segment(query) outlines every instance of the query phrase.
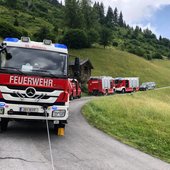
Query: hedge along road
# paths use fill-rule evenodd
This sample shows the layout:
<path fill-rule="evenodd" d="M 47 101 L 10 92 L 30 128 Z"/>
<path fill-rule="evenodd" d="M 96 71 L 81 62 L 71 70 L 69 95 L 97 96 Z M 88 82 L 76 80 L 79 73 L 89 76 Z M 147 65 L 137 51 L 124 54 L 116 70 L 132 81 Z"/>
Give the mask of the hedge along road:
<path fill-rule="evenodd" d="M 94 128 L 89 125 L 84 118 L 80 113 L 81 107 L 92 98 L 86 97 L 81 99 L 72 101 L 70 104 L 70 116 L 68 121 L 69 123 L 66 127 L 65 137 L 58 137 L 51 133 L 51 139 L 54 162 L 55 169 L 66 170 L 135 170 L 170 170 L 170 165 L 158 159 L 152 157 L 148 155 L 121 143 L 113 138 Z M 23 170 L 48 170 L 52 169 L 51 166 L 49 148 L 45 124 L 40 123 L 28 122 L 11 122 L 11 123 L 7 132 L 0 134 L 0 170 Z"/>

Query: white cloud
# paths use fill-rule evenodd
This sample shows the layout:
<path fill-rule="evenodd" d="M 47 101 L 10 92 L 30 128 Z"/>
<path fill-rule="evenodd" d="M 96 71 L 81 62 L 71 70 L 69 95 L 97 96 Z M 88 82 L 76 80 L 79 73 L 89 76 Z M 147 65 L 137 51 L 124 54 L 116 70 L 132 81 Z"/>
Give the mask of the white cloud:
<path fill-rule="evenodd" d="M 111 6 L 114 11 L 115 6 L 116 7 L 118 8 L 119 12 L 121 11 L 123 12 L 123 16 L 126 23 L 132 26 L 136 26 L 137 25 L 144 29 L 147 28 L 148 28 L 159 37 L 160 33 L 159 35 L 157 28 L 152 26 L 150 22 L 149 21 L 154 14 L 155 14 L 157 10 L 159 10 L 165 6 L 168 5 L 170 5 L 170 0 L 92 0 L 92 2 L 96 2 L 95 1 L 99 2 L 103 2 L 103 3 L 105 7 L 105 11 L 107 11 L 108 6 Z M 141 23 L 145 23 L 141 21 L 149 22 L 148 23 L 144 25 Z"/>
<path fill-rule="evenodd" d="M 116 6 L 118 9 L 118 10 L 123 12 L 124 19 L 128 24 L 132 24 L 138 22 L 139 22 L 145 19 L 149 19 L 154 13 L 157 10 L 166 5 L 170 5 L 170 0 L 92 0 L 92 2 L 98 1 L 99 2 L 103 2 L 104 6 L 105 5 L 107 11 L 107 7 L 110 6 L 114 9 Z"/>

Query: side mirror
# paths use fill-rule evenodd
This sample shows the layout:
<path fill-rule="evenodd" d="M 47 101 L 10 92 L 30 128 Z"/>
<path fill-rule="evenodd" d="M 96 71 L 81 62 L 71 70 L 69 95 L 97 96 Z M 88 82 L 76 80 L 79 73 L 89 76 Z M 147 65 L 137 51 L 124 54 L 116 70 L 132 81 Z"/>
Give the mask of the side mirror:
<path fill-rule="evenodd" d="M 12 56 L 11 53 L 7 53 L 6 55 L 6 59 L 9 60 L 13 57 Z"/>
<path fill-rule="evenodd" d="M 80 60 L 77 56 L 75 59 L 74 70 L 74 75 L 75 77 L 79 77 L 80 75 Z"/>
<path fill-rule="evenodd" d="M 8 53 L 5 45 L 7 44 L 3 43 L 2 43 L 0 47 L 0 53 L 3 52 L 7 53 L 6 54 L 6 59 L 9 60 L 13 57 L 12 56 L 11 53 Z"/>

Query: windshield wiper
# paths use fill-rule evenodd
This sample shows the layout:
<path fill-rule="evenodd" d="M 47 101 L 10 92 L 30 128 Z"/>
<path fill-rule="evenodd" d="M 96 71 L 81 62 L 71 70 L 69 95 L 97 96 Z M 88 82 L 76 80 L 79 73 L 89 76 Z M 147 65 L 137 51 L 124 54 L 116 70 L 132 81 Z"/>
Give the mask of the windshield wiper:
<path fill-rule="evenodd" d="M 10 69 L 15 70 L 24 75 L 26 75 L 26 74 L 22 72 L 19 68 L 11 67 L 1 67 L 0 69 L 2 70 L 6 70 Z"/>
<path fill-rule="evenodd" d="M 53 77 L 54 78 L 58 78 L 56 76 L 49 71 L 48 70 L 38 69 L 33 69 L 32 71 L 38 72 L 42 72 L 47 73 Z"/>

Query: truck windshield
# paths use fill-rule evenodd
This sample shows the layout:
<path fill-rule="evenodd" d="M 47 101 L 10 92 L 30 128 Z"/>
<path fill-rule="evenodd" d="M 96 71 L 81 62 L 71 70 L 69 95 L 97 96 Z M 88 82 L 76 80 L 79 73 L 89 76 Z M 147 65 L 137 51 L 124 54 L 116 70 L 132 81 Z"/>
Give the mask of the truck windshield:
<path fill-rule="evenodd" d="M 115 79 L 115 84 L 123 83 L 122 82 L 122 80 L 117 79 L 116 81 Z"/>
<path fill-rule="evenodd" d="M 49 73 L 50 73 L 57 76 L 66 76 L 67 74 L 67 54 L 64 54 L 51 51 L 48 51 L 37 49 L 22 48 L 16 47 L 7 47 L 7 51 L 11 54 L 11 58 L 9 59 L 5 59 L 7 58 L 2 55 L 1 56 L 1 68 L 14 68 L 18 69 L 23 72 L 40 72 L 44 74 Z"/>

